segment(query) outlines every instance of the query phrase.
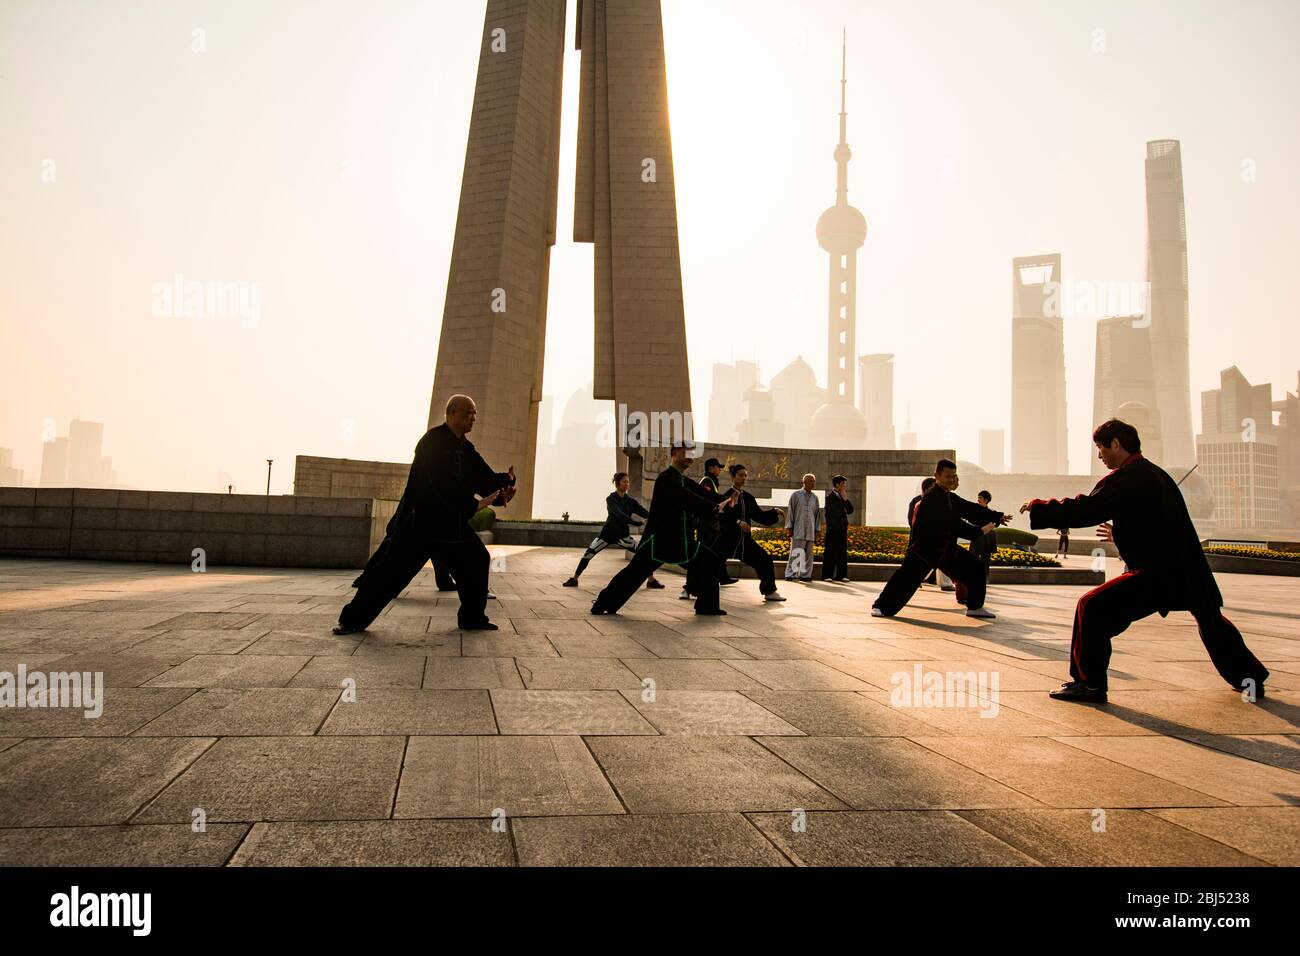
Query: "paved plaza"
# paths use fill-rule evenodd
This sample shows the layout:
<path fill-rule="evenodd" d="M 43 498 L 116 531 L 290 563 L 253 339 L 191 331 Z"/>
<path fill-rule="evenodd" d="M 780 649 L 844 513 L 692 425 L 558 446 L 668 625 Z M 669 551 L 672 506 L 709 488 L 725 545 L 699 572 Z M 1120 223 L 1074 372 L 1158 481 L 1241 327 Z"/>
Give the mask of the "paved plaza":
<path fill-rule="evenodd" d="M 1228 613 L 1272 672 L 1265 701 L 1247 704 L 1214 674 L 1188 614 L 1141 622 L 1116 641 L 1109 705 L 1055 703 L 1046 692 L 1066 679 L 1069 626 L 1081 587 L 991 586 L 992 623 L 965 618 L 951 596 L 928 587 L 895 621 L 868 617 L 879 584 L 782 584 L 787 604 L 761 604 L 754 579 L 723 590 L 727 618 L 697 618 L 667 572 L 665 591 L 640 591 L 619 616 L 591 617 L 589 603 L 623 559 L 608 553 L 594 560 L 579 589 L 562 589 L 578 550 L 505 548 L 505 569 L 492 572 L 494 633 L 457 631 L 455 595 L 438 594 L 428 569 L 364 636 L 329 634 L 356 572 L 210 568 L 0 559 L 0 672 L 103 672 L 102 716 L 71 708 L 0 708 L 0 865 L 619 865 L 1296 865 L 1300 858 L 1300 578 L 1220 575 Z M 931 673 L 944 682 L 936 698 L 910 682 Z M 951 692 L 969 674 L 970 695 Z"/>

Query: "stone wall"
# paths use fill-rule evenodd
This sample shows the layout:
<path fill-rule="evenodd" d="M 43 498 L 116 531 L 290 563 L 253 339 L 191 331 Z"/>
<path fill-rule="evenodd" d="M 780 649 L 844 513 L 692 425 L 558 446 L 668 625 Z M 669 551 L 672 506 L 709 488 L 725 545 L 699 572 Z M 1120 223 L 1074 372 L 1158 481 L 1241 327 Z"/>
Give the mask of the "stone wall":
<path fill-rule="evenodd" d="M 410 464 L 320 457 L 298 455 L 295 460 L 294 495 L 299 496 L 400 500 L 409 472 Z"/>
<path fill-rule="evenodd" d="M 207 566 L 244 566 L 350 568 L 363 566 L 395 506 L 368 500 L 323 497 L 236 495 L 90 489 L 4 488 L 0 490 L 0 555 L 185 564 L 193 563 L 195 549 L 203 549 Z"/>

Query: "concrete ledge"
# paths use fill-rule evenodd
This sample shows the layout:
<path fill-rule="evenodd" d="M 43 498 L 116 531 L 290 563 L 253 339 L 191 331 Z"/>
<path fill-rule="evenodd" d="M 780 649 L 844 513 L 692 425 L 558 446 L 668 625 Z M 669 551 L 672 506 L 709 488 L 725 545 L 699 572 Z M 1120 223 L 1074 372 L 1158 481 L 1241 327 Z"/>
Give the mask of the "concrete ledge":
<path fill-rule="evenodd" d="M 1295 561 L 1227 555 L 1207 554 L 1207 559 L 1213 572 L 1220 573 L 1254 574 L 1284 576 L 1300 576 L 1300 561 Z"/>
<path fill-rule="evenodd" d="M 995 566 L 990 569 L 989 584 L 994 585 L 1046 585 L 1095 587 L 1105 581 L 1105 573 L 1083 568 L 1016 568 Z M 860 564 L 849 563 L 848 568 L 851 581 L 886 582 L 900 565 L 894 564 Z M 727 562 L 728 571 L 733 577 L 750 578 L 758 577 L 752 569 L 738 561 L 732 559 Z M 778 582 L 784 577 L 786 561 L 773 561 Z M 812 577 L 820 581 L 821 562 L 817 561 L 813 563 Z M 680 566 L 666 565 L 661 569 L 671 572 L 684 573 Z"/>
<path fill-rule="evenodd" d="M 364 565 L 393 511 L 386 503 L 366 500 L 76 488 L 72 489 L 0 489 L 0 555 L 181 564 L 192 564 L 195 550 L 201 548 L 209 565 L 326 568 L 356 568 Z"/>
<path fill-rule="evenodd" d="M 561 523 L 539 522 L 510 522 L 496 521 L 492 528 L 494 543 L 502 545 L 523 545 L 551 547 L 586 548 L 599 533 L 604 522 L 573 522 Z"/>

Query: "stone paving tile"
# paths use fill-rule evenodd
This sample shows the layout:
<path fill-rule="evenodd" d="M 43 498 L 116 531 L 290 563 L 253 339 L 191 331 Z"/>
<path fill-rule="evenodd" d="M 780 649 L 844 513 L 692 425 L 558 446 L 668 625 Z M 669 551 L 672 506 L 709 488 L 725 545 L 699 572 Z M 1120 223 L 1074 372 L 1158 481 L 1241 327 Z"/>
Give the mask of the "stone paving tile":
<path fill-rule="evenodd" d="M 24 738 L 0 738 L 0 752 L 1 752 L 19 743 L 21 743 Z"/>
<path fill-rule="evenodd" d="M 394 655 L 386 657 L 354 657 L 325 656 L 312 658 L 288 683 L 288 687 L 310 687 L 342 690 L 343 681 L 349 679 L 355 682 L 355 687 L 359 694 L 371 688 L 390 688 L 397 687 L 420 688 L 427 659 L 410 655 Z"/>
<path fill-rule="evenodd" d="M 109 632 L 78 627 L 70 630 L 58 629 L 27 631 L 22 640 L 12 640 L 5 643 L 3 648 L 4 654 L 53 654 L 64 656 L 76 653 L 116 653 L 141 645 L 154 635 L 153 630 L 129 629 Z M 0 634 L 10 633 L 4 625 L 0 623 Z"/>
<path fill-rule="evenodd" d="M 204 655 L 196 656 L 148 681 L 145 686 L 154 687 L 192 687 L 259 688 L 285 687 L 290 681 L 309 661 L 308 657 L 289 657 L 240 654 L 236 655 Z"/>
<path fill-rule="evenodd" d="M 1096 808 L 1089 809 L 1000 809 L 960 811 L 960 815 L 996 837 L 1048 866 L 1258 866 L 1260 861 L 1227 846 L 1161 820 L 1153 811 Z M 1097 809 L 1104 810 L 1104 817 L 1097 814 Z"/>
<path fill-rule="evenodd" d="M 256 624 L 260 627 L 264 626 L 269 630 L 273 625 L 268 623 L 264 625 L 258 623 L 261 618 L 272 616 L 253 613 L 221 612 L 186 612 L 168 616 L 154 625 L 153 629 L 161 631 L 181 630 L 238 629 Z"/>
<path fill-rule="evenodd" d="M 237 654 L 252 645 L 261 635 L 253 630 L 212 629 L 208 630 L 167 630 L 132 646 L 129 653 L 150 656 L 174 656 L 183 659 L 198 655 Z"/>
<path fill-rule="evenodd" d="M 366 866 L 423 867 L 465 866 L 513 866 L 514 854 L 508 833 L 493 831 L 486 821 L 454 820 L 379 820 L 368 821 L 256 823 L 231 861 L 232 866 L 301 866 L 321 867 Z"/>
<path fill-rule="evenodd" d="M 580 736 L 510 737 L 415 737 L 409 741 L 396 803 L 394 817 L 490 817 L 504 813 L 506 818 L 622 813 L 623 808 Z"/>
<path fill-rule="evenodd" d="M 800 641 L 817 650 L 816 658 L 826 661 L 833 659 L 858 660 L 875 660 L 901 662 L 926 661 L 934 659 L 936 655 L 921 650 L 910 654 L 886 642 L 860 638 L 837 637 L 812 635 Z"/>
<path fill-rule="evenodd" d="M 1190 808 L 1151 810 L 1151 814 L 1271 864 L 1281 866 L 1294 866 L 1300 857 L 1300 807 L 1289 807 L 1229 808 Z"/>
<path fill-rule="evenodd" d="M 1300 805 L 1300 774 L 1266 765 L 1188 741 L 1162 737 L 1060 737 L 1061 741 L 1081 750 L 1241 806 Z"/>
<path fill-rule="evenodd" d="M 334 636 L 327 630 L 310 635 L 288 632 L 281 630 L 273 631 L 260 638 L 240 653 L 244 654 L 278 656 L 350 656 L 362 642 L 363 638 L 356 636 Z"/>
<path fill-rule="evenodd" d="M 1116 736 L 1129 735 L 1141 736 L 1156 733 L 1176 733 L 1187 730 L 1179 725 L 1146 715 L 1124 710 L 1125 717 L 1113 711 L 1109 705 L 1081 705 L 1054 700 L 1044 692 L 1001 692 L 998 705 L 1005 710 L 1013 710 L 1036 717 L 1067 730 L 1071 734 Z"/>
<path fill-rule="evenodd" d="M 425 634 L 394 632 L 380 634 L 372 631 L 367 633 L 361 644 L 357 646 L 353 657 L 378 657 L 404 655 L 423 657 L 461 657 L 461 632 L 455 631 Z"/>
<path fill-rule="evenodd" d="M 1220 734 L 1260 734 L 1291 733 L 1297 729 L 1293 717 L 1289 720 L 1287 714 L 1295 714 L 1295 709 L 1271 696 L 1259 704 L 1244 703 L 1239 694 L 1226 687 L 1220 692 L 1184 690 L 1109 692 L 1108 712 L 1139 723 L 1154 716 L 1157 720 L 1179 725 L 1184 731 Z"/>
<path fill-rule="evenodd" d="M 747 697 L 811 736 L 903 736 L 932 733 L 934 728 L 897 709 L 855 692 L 833 691 L 763 691 L 746 691 Z"/>
<path fill-rule="evenodd" d="M 1019 668 L 1013 661 L 1006 659 L 969 658 L 961 660 L 941 659 L 921 661 L 922 680 L 926 674 L 971 673 L 991 675 L 997 674 L 999 693 L 1031 690 L 1045 693 L 1060 686 L 1062 680 Z M 892 690 L 903 680 L 914 681 L 915 667 L 918 662 L 913 659 L 904 661 L 856 660 L 834 665 L 838 669 L 867 683 L 869 687 L 855 688 L 863 690 L 879 689 Z"/>
<path fill-rule="evenodd" d="M 0 827 L 85 826 L 123 823 L 214 743 L 210 738 L 163 739 L 117 738 L 109 739 L 67 738 L 27 741 L 0 753 Z M 188 807 L 179 821 L 190 822 Z"/>
<path fill-rule="evenodd" d="M 511 658 L 455 658 L 429 657 L 426 662 L 422 686 L 426 689 L 522 689 L 524 685 L 515 661 Z"/>
<path fill-rule="evenodd" d="M 730 666 L 731 662 L 717 660 L 665 659 L 651 660 L 629 659 L 622 662 L 642 681 L 647 679 L 654 680 L 655 691 L 674 690 L 721 690 L 754 691 L 767 689 L 760 683 Z"/>
<path fill-rule="evenodd" d="M 785 853 L 802 866 L 1033 866 L 1036 861 L 950 811 L 879 811 L 842 813 L 810 812 L 803 817 L 802 831 L 795 831 L 791 813 L 750 814 L 750 819 Z"/>
<path fill-rule="evenodd" d="M 236 688 L 214 687 L 191 692 L 187 698 L 135 731 L 135 735 L 143 737 L 190 736 L 245 736 L 310 735 L 317 732 L 339 696 L 338 690 L 297 688 Z"/>
<path fill-rule="evenodd" d="M 587 619 L 568 619 L 564 620 L 525 618 L 511 618 L 517 633 L 523 635 L 553 637 L 559 636 L 568 637 L 590 637 L 599 633 Z"/>
<path fill-rule="evenodd" d="M 911 740 L 902 738 L 830 737 L 764 737 L 759 741 L 775 754 L 855 809 L 953 809 L 1036 805 L 1036 801 L 1022 793 L 944 757 Z"/>
<path fill-rule="evenodd" d="M 641 679 L 618 660 L 546 658 L 521 658 L 515 660 L 525 687 L 533 689 L 582 690 L 614 690 L 641 687 Z"/>
<path fill-rule="evenodd" d="M 883 691 L 871 691 L 862 695 L 912 718 L 926 726 L 945 734 L 957 736 L 987 736 L 996 737 L 1053 736 L 1066 732 L 1064 725 L 1024 713 L 1013 708 L 1001 706 L 1001 694 L 998 700 L 968 696 L 966 706 L 893 706 L 891 695 Z"/>
<path fill-rule="evenodd" d="M 587 743 L 630 812 L 635 813 L 811 809 L 845 809 L 839 800 L 752 740 L 745 737 L 699 737 L 663 736 L 654 738 L 590 737 Z M 769 738 L 777 741 L 803 738 Z"/>
<path fill-rule="evenodd" d="M 747 661 L 728 661 L 730 666 L 773 690 L 840 691 L 859 691 L 873 689 L 871 685 L 815 660 L 764 660 Z"/>
<path fill-rule="evenodd" d="M 526 866 L 789 866 L 789 862 L 739 813 L 692 813 L 667 815 L 651 814 L 596 817 L 553 817 L 520 819 L 512 822 L 520 863 Z"/>
<path fill-rule="evenodd" d="M 722 643 L 734 648 L 739 652 L 733 659 L 790 660 L 812 659 L 827 655 L 825 650 L 795 638 L 766 636 L 745 636 L 743 637 L 724 637 L 717 639 Z"/>
<path fill-rule="evenodd" d="M 630 637 L 657 657 L 668 659 L 739 659 L 744 652 L 731 645 L 712 637 L 702 636 L 688 636 L 670 631 L 659 633 L 630 633 Z"/>
<path fill-rule="evenodd" d="M 987 737 L 953 737 L 914 738 L 922 745 L 1032 797 L 1046 805 L 1061 808 L 1203 806 L 1221 806 L 1225 802 L 1204 793 L 1084 752 L 1060 741 L 1041 737 L 1021 737 L 1012 748 L 1005 741 Z"/>
<path fill-rule="evenodd" d="M 0 708 L 0 733 L 16 737 L 122 737 L 128 735 L 178 704 L 195 692 L 190 689 L 156 688 L 103 687 L 102 692 L 102 711 L 98 717 L 86 717 L 86 707 L 26 708 Z"/>
<path fill-rule="evenodd" d="M 179 655 L 155 657 L 128 653 L 116 654 L 73 654 L 47 662 L 41 670 L 50 671 L 102 673 L 104 686 L 115 688 L 135 688 L 187 659 Z"/>
<path fill-rule="evenodd" d="M 566 658 L 607 658 L 626 659 L 637 658 L 654 659 L 656 655 L 630 637 L 623 635 L 605 635 L 592 632 L 584 635 L 550 633 L 546 635 L 560 656 Z"/>
<path fill-rule="evenodd" d="M 462 654 L 466 657 L 489 657 L 498 658 L 513 657 L 538 658 L 559 656 L 555 648 L 546 637 L 539 635 L 523 635 L 500 632 L 465 632 L 462 642 Z"/>
<path fill-rule="evenodd" d="M 135 817 L 134 823 L 189 822 L 193 808 L 204 808 L 209 823 L 299 820 L 351 820 L 384 819 L 390 816 L 406 742 L 402 737 L 235 737 L 219 740 Z"/>
<path fill-rule="evenodd" d="M 131 825 L 0 829 L 0 866 L 119 867 L 192 866 L 223 866 L 249 831 L 248 824 L 212 824 L 204 832 L 196 833 L 190 824 Z"/>
<path fill-rule="evenodd" d="M 1187 734 L 1186 739 L 1198 744 L 1265 764 L 1300 774 L 1300 735 L 1256 735 L 1242 736 L 1195 734 Z"/>
<path fill-rule="evenodd" d="M 319 731 L 323 735 L 495 734 L 497 730 L 487 690 L 429 690 L 398 688 L 376 688 L 363 692 L 359 688 L 355 702 L 339 701 Z"/>
<path fill-rule="evenodd" d="M 490 695 L 501 733 L 517 735 L 553 734 L 570 735 L 621 735 L 656 734 L 655 730 L 624 698 L 615 691 L 491 690 Z"/>
<path fill-rule="evenodd" d="M 743 695 L 733 691 L 668 690 L 655 693 L 652 701 L 645 701 L 640 691 L 624 691 L 622 695 L 663 735 L 802 735 L 801 731 Z"/>

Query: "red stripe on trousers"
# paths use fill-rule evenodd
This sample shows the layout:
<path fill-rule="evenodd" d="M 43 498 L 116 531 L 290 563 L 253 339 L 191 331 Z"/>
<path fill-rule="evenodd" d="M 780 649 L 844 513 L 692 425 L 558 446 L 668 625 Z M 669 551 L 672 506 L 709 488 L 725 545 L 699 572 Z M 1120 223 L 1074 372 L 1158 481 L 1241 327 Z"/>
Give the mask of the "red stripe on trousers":
<path fill-rule="evenodd" d="M 1104 591 L 1120 582 L 1135 576 L 1140 571 L 1132 571 L 1123 574 L 1106 582 L 1082 596 L 1079 600 L 1076 607 L 1076 617 L 1072 645 L 1071 655 L 1082 679 L 1086 682 L 1087 678 L 1082 669 L 1079 653 L 1079 648 L 1082 642 L 1082 628 L 1084 611 L 1089 600 Z"/>

